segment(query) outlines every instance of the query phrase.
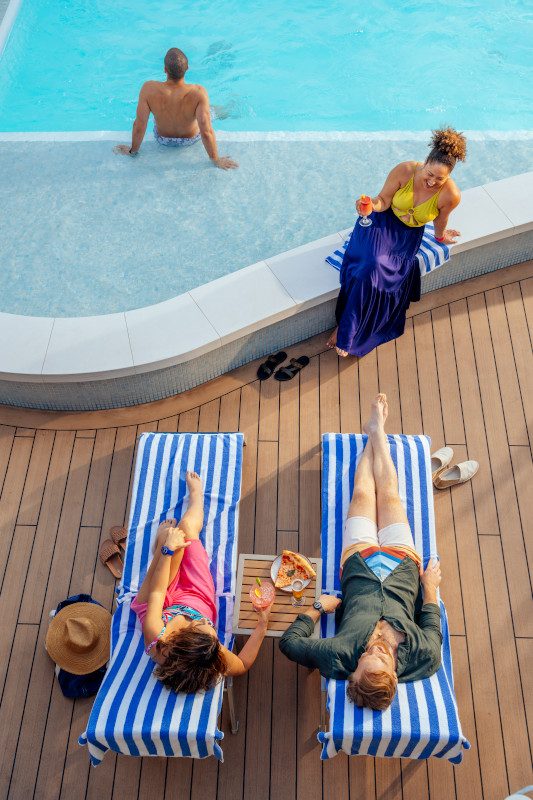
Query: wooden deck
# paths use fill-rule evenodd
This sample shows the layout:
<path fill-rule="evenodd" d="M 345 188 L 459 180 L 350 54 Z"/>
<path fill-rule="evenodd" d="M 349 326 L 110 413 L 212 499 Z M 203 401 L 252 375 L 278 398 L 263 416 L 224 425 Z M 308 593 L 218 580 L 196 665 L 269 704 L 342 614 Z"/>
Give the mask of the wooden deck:
<path fill-rule="evenodd" d="M 361 359 L 338 360 L 319 336 L 289 350 L 313 356 L 300 378 L 283 385 L 271 380 L 259 385 L 253 364 L 175 398 L 132 409 L 88 414 L 62 414 L 0 408 L 0 690 L 0 796 L 17 799 L 148 798 L 203 800 L 354 800 L 362 798 L 417 800 L 498 800 L 531 781 L 531 738 L 533 734 L 533 622 L 530 575 L 533 562 L 533 507 L 532 428 L 533 362 L 530 337 L 533 324 L 533 262 L 528 262 L 432 293 L 413 306 L 404 336 Z M 241 552 L 268 553 L 286 547 L 319 556 L 320 522 L 320 433 L 327 431 L 358 431 L 377 388 L 388 393 L 390 405 L 389 432 L 429 433 L 435 448 L 452 444 L 458 459 L 473 457 L 482 463 L 474 482 L 436 495 L 437 532 L 444 575 L 442 594 L 449 611 L 457 693 L 463 726 L 473 745 L 458 768 L 437 760 L 418 762 L 340 756 L 322 765 L 315 736 L 320 717 L 320 679 L 284 659 L 275 640 L 267 639 L 251 673 L 234 684 L 241 731 L 230 735 L 224 707 L 225 762 L 126 758 L 109 754 L 97 769 L 90 769 L 87 752 L 76 744 L 92 701 L 72 702 L 63 698 L 43 646 L 49 610 L 71 592 L 88 592 L 111 609 L 114 589 L 110 574 L 97 561 L 98 544 L 110 527 L 126 520 L 136 438 L 141 431 L 244 431 L 246 435 L 239 542 Z"/>

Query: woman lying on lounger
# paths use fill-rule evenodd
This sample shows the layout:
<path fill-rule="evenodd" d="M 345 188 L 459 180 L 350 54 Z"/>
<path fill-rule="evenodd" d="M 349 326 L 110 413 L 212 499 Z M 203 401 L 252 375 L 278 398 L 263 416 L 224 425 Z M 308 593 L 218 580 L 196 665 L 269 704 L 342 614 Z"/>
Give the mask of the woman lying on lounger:
<path fill-rule="evenodd" d="M 432 560 L 424 571 L 414 543 L 405 510 L 398 494 L 398 480 L 384 428 L 388 408 L 386 396 L 380 393 L 373 404 L 370 419 L 364 429 L 369 437 L 356 471 L 353 492 L 344 531 L 341 564 L 342 601 L 330 595 L 322 595 L 318 603 L 298 616 L 282 637 L 279 648 L 291 659 L 308 667 L 316 667 L 326 677 L 348 680 L 347 695 L 356 705 L 381 710 L 388 708 L 396 692 L 398 681 L 407 682 L 429 677 L 439 669 L 441 657 L 440 611 L 436 593 L 441 579 L 440 562 Z M 335 611 L 339 605 L 336 636 L 324 639 L 309 639 L 320 614 Z M 422 589 L 422 603 L 419 602 L 420 584 Z"/>
<path fill-rule="evenodd" d="M 203 489 L 200 477 L 195 472 L 188 472 L 186 478 L 189 494 L 189 504 L 186 512 L 178 524 L 174 519 L 163 522 L 159 527 L 153 559 L 139 592 L 131 606 L 142 624 L 146 652 L 157 664 L 156 675 L 169 690 L 191 693 L 212 688 L 222 677 L 242 675 L 249 670 L 256 658 L 267 630 L 270 609 L 258 612 L 257 626 L 238 656 L 219 643 L 215 627 L 216 617 L 215 590 L 209 567 L 208 556 L 199 538 L 203 523 Z"/>

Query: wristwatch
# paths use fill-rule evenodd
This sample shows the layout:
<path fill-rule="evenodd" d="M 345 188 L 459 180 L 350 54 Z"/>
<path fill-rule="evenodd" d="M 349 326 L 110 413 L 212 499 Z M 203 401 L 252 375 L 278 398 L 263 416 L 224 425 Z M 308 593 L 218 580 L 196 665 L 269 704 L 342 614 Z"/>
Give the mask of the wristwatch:
<path fill-rule="evenodd" d="M 169 548 L 165 545 L 161 546 L 161 551 L 162 555 L 167 556 L 173 556 L 175 552 Z"/>
<path fill-rule="evenodd" d="M 313 602 L 313 608 L 318 611 L 321 613 L 319 614 L 325 613 L 325 610 L 321 603 L 318 600 Z"/>

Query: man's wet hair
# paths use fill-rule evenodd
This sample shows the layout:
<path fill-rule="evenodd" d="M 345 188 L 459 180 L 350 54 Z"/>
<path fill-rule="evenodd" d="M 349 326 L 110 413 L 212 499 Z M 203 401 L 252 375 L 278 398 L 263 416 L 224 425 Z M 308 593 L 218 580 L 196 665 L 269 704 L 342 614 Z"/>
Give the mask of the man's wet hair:
<path fill-rule="evenodd" d="M 183 78 L 188 68 L 188 60 L 185 54 L 178 48 L 170 48 L 166 54 L 164 61 L 164 65 L 166 69 L 168 77 L 173 80 L 179 80 Z"/>

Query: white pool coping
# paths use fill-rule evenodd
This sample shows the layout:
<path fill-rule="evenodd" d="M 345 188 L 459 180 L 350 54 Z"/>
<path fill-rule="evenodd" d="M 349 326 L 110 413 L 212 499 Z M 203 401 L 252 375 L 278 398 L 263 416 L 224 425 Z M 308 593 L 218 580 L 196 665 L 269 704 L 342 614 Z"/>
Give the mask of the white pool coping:
<path fill-rule="evenodd" d="M 282 320 L 335 298 L 339 289 L 339 273 L 324 262 L 325 257 L 340 246 L 350 232 L 344 230 L 231 273 L 164 302 L 131 311 L 98 316 L 63 318 L 33 317 L 0 313 L 0 379 L 21 382 L 59 383 L 92 381 L 145 373 L 187 362 Z M 533 171 L 463 191 L 461 204 L 450 219 L 450 226 L 461 230 L 461 241 L 451 249 L 453 255 L 533 229 Z"/>
<path fill-rule="evenodd" d="M 338 131 L 313 131 L 309 130 L 295 131 L 229 131 L 216 129 L 217 141 L 229 142 L 302 141 L 327 142 L 338 141 L 342 142 L 409 141 L 428 143 L 433 133 L 429 130 L 418 131 L 408 130 Z M 100 141 L 123 142 L 131 139 L 131 127 L 129 130 L 49 131 L 0 132 L 0 142 L 96 142 Z M 469 141 L 533 141 L 533 130 L 516 129 L 507 131 L 497 130 L 464 130 L 464 134 Z"/>

